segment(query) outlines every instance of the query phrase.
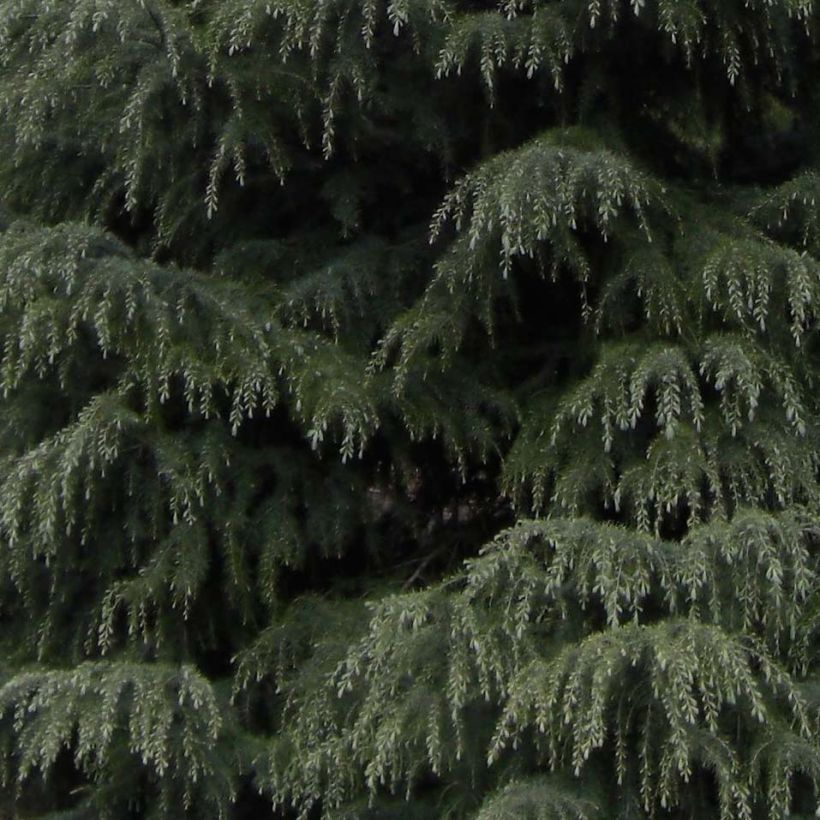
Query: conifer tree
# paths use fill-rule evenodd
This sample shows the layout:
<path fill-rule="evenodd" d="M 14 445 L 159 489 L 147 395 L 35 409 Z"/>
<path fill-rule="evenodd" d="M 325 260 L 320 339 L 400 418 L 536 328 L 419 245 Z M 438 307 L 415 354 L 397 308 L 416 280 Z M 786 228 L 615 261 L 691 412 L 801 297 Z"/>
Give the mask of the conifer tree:
<path fill-rule="evenodd" d="M 820 814 L 820 343 L 820 152 L 820 9 L 810 0 L 3 0 L 0 20 L 0 816 L 27 818 L 563 818 L 806 818 Z"/>

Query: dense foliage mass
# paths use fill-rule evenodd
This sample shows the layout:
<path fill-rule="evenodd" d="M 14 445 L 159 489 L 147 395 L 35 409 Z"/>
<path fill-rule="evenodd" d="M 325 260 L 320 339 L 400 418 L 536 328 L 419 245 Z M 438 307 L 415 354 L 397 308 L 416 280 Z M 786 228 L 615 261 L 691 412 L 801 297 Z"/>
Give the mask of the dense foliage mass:
<path fill-rule="evenodd" d="M 0 816 L 28 818 L 576 818 L 807 818 L 820 812 L 820 349 L 817 320 L 820 291 L 820 9 L 813 0 L 3 0 L 0 18 Z"/>

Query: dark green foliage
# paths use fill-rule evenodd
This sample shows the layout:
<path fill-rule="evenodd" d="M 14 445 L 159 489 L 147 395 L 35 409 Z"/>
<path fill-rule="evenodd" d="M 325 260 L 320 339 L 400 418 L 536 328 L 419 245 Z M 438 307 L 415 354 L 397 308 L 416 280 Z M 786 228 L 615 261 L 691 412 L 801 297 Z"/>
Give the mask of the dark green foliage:
<path fill-rule="evenodd" d="M 390 0 L 5 0 L 0 14 L 0 816 L 43 818 L 217 817 L 562 819 L 810 817 L 820 810 L 820 438 L 817 316 L 820 299 L 818 11 L 813 0 Z"/>

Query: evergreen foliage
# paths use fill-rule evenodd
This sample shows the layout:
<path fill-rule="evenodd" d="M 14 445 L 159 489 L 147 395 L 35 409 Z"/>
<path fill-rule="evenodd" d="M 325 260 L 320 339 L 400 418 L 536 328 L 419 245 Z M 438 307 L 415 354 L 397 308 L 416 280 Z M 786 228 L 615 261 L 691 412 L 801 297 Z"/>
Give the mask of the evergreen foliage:
<path fill-rule="evenodd" d="M 818 310 L 820 303 L 820 102 L 813 80 L 820 66 L 820 9 L 810 0 L 5 0 L 0 16 L 0 813 L 25 818 L 576 818 L 807 818 L 820 812 L 820 441 Z"/>

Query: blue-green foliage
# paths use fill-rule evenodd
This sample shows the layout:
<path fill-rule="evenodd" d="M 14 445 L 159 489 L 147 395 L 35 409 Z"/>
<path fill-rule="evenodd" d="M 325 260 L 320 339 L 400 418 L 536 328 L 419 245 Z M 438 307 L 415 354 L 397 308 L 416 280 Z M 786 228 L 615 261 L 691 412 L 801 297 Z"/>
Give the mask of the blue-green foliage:
<path fill-rule="evenodd" d="M 820 808 L 820 449 L 817 316 L 820 299 L 816 69 L 819 15 L 813 0 L 500 0 L 6 0 L 0 9 L 0 807 L 22 817 L 572 818 L 807 817 Z"/>

